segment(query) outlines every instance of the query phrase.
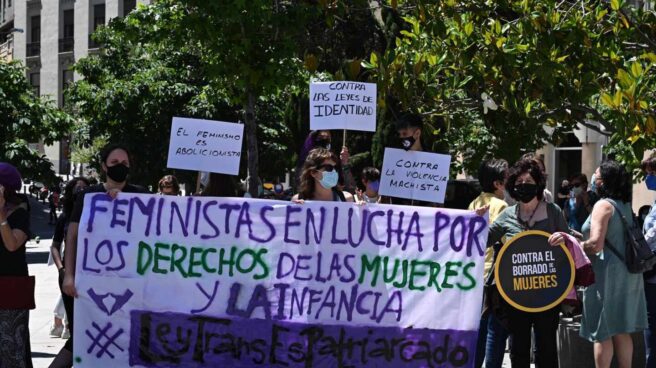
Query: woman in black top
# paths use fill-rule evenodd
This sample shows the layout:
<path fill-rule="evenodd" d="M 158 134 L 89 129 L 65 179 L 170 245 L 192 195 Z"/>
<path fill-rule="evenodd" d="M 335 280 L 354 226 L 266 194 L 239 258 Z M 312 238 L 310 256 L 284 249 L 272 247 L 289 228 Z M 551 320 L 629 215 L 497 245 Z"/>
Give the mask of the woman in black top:
<path fill-rule="evenodd" d="M 59 272 L 59 286 L 61 290 L 68 321 L 70 322 L 73 317 L 73 298 L 63 293 L 62 287 L 65 270 L 62 255 L 62 245 L 71 214 L 74 206 L 76 195 L 89 186 L 89 180 L 83 177 L 76 177 L 68 182 L 64 189 L 64 195 L 63 212 L 59 217 L 56 224 L 51 246 L 51 252 L 53 260 Z M 73 363 L 72 352 L 72 340 L 69 338 L 64 346 L 57 355 L 51 364 L 49 368 L 62 368 L 71 367 Z"/>
<path fill-rule="evenodd" d="M 0 162 L 0 290 L 4 289 L 3 284 L 9 283 L 9 277 L 28 277 L 28 269 L 25 254 L 25 245 L 29 237 L 29 215 L 27 203 L 16 193 L 22 188 L 22 181 L 18 170 L 10 164 Z M 29 309 L 0 309 L 0 367 L 25 368 L 31 368 L 32 364 L 30 355 L 29 328 L 28 324 L 29 316 Z M 17 299 L 29 299 L 29 296 L 22 297 L 11 295 Z M 9 295 L 2 295 L 1 298 L 9 298 Z M 21 305 L 21 300 L 14 300 Z"/>

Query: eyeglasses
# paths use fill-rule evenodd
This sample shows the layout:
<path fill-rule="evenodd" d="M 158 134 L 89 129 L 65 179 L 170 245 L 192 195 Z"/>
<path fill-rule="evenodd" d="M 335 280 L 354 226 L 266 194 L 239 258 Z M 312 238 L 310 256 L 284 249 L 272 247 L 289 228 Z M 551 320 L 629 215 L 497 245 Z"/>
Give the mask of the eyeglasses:
<path fill-rule="evenodd" d="M 322 170 L 327 172 L 331 172 L 335 170 L 337 166 L 328 164 L 324 164 L 319 166 L 318 165 L 318 170 Z"/>

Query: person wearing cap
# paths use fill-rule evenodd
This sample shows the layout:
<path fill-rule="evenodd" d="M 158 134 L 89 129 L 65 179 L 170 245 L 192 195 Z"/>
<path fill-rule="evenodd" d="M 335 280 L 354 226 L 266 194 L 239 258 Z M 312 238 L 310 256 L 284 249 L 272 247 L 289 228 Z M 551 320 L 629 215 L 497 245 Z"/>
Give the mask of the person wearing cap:
<path fill-rule="evenodd" d="M 33 304 L 33 290 L 29 291 L 32 295 L 5 295 L 19 279 L 24 280 L 28 275 L 28 269 L 25 252 L 25 245 L 29 237 L 30 228 L 28 207 L 22 197 L 17 194 L 23 185 L 20 174 L 16 168 L 8 163 L 0 162 L 0 300 L 4 300 L 0 305 L 0 360 L 0 367 L 25 368 L 32 368 L 29 334 L 29 310 L 26 306 L 31 298 Z"/>

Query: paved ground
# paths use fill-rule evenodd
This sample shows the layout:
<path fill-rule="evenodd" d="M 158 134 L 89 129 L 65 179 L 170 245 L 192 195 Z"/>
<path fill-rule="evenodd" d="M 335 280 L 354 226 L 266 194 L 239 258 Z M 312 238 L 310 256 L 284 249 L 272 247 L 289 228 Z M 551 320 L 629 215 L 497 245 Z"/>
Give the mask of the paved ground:
<path fill-rule="evenodd" d="M 34 368 L 47 368 L 54 357 L 64 344 L 65 340 L 58 338 L 53 338 L 48 335 L 53 321 L 53 311 L 60 295 L 57 279 L 58 275 L 55 266 L 47 266 L 49 251 L 53 230 L 53 226 L 47 224 L 48 220 L 48 206 L 31 198 L 32 211 L 31 226 L 35 237 L 39 236 L 40 240 L 38 243 L 33 239 L 27 243 L 27 256 L 30 274 L 36 276 L 36 286 L 35 291 L 36 309 L 30 312 L 30 333 Z"/>

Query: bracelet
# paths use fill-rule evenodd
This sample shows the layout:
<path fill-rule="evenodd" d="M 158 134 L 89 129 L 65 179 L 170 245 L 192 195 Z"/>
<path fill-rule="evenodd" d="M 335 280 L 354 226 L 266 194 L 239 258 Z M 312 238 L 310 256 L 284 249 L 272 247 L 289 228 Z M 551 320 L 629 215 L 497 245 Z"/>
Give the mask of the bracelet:
<path fill-rule="evenodd" d="M 8 221 L 6 220 L 2 222 L 1 221 L 0 226 L 8 225 Z"/>

